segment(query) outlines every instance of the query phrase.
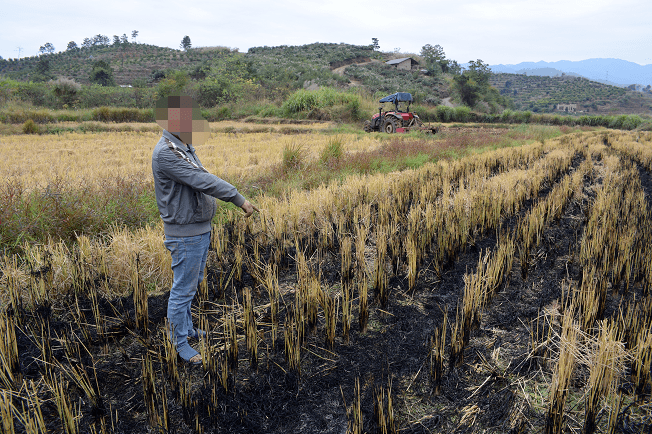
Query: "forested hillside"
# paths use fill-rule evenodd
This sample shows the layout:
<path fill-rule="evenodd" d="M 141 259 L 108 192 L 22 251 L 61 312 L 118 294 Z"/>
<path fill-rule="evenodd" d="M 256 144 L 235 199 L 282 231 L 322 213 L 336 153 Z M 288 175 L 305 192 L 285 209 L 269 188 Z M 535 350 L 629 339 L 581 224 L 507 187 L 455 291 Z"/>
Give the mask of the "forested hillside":
<path fill-rule="evenodd" d="M 64 77 L 72 79 L 81 84 L 90 84 L 89 76 L 94 62 L 100 60 L 106 61 L 112 67 L 116 85 L 131 85 L 138 84 L 138 80 L 144 80 L 144 84 L 151 83 L 157 72 L 172 69 L 190 69 L 194 66 L 230 51 L 228 48 L 201 49 L 195 49 L 184 51 L 151 45 L 130 43 L 118 46 L 106 46 L 102 45 L 88 48 L 78 48 L 48 55 L 25 57 L 19 60 L 11 59 L 0 60 L 0 75 L 17 80 L 26 81 L 41 81 L 56 77 Z"/>
<path fill-rule="evenodd" d="M 615 113 L 648 113 L 652 108 L 652 96 L 619 87 L 607 85 L 592 81 L 585 78 L 566 75 L 558 77 L 534 76 L 501 73 L 491 75 L 491 85 L 498 89 L 501 94 L 509 97 L 514 101 L 514 105 L 517 110 L 528 110 L 534 112 L 554 112 L 558 104 L 577 104 L 577 112 L 606 114 Z"/>

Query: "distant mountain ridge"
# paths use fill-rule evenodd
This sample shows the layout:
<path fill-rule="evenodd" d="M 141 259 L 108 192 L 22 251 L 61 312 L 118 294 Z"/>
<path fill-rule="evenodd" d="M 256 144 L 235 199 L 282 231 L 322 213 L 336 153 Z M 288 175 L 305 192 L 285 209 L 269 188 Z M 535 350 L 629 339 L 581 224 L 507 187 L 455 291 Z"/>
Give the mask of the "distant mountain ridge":
<path fill-rule="evenodd" d="M 514 65 L 490 65 L 491 70 L 496 73 L 506 73 L 551 76 L 557 75 L 551 69 L 570 75 L 579 75 L 594 81 L 612 85 L 627 86 L 634 84 L 645 86 L 652 85 L 652 64 L 643 65 L 619 59 L 607 58 L 595 58 L 581 61 L 568 61 L 564 60 L 553 62 L 524 62 Z"/>

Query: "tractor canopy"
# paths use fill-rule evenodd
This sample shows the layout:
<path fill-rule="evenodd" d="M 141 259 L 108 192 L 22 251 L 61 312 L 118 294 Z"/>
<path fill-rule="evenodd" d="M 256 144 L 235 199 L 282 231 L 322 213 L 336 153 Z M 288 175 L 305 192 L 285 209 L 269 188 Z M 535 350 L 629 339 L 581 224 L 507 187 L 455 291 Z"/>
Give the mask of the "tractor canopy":
<path fill-rule="evenodd" d="M 379 100 L 380 103 L 390 102 L 396 105 L 400 102 L 409 102 L 411 103 L 413 101 L 412 96 L 410 93 L 402 92 L 397 92 L 397 93 L 387 96 Z"/>

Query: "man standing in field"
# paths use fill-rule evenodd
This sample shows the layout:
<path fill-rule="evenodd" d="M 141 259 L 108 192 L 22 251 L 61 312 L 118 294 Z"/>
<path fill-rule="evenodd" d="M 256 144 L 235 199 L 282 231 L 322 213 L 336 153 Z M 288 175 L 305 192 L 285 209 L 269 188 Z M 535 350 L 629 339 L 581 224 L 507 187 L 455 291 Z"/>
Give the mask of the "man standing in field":
<path fill-rule="evenodd" d="M 164 224 L 165 245 L 172 257 L 173 282 L 169 298 L 167 315 L 171 329 L 171 336 L 180 357 L 193 364 L 201 364 L 201 356 L 188 344 L 188 339 L 204 337 L 207 332 L 194 328 L 191 316 L 191 304 L 198 286 L 202 280 L 210 241 L 211 221 L 216 211 L 215 198 L 232 203 L 242 208 L 246 217 L 259 210 L 243 197 L 234 186 L 207 171 L 202 165 L 195 152 L 194 145 L 202 145 L 210 136 L 209 124 L 201 115 L 199 105 L 190 96 L 170 96 L 159 99 L 156 104 L 156 121 L 164 130 L 153 152 L 152 165 L 158 209 Z"/>

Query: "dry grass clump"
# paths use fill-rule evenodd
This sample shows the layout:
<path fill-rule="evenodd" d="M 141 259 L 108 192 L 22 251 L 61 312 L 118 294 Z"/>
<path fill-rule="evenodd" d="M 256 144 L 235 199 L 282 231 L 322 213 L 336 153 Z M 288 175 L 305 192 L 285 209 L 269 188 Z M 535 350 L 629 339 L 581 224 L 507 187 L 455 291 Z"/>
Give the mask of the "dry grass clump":
<path fill-rule="evenodd" d="M 572 311 L 570 309 L 567 314 L 562 318 L 562 330 L 559 341 L 559 351 L 558 362 L 554 371 L 550 388 L 550 396 L 545 429 L 546 434 L 558 434 L 562 432 L 562 424 L 565 411 L 566 401 L 569 391 L 570 382 L 575 368 L 576 358 L 577 343 L 579 331 L 574 322 Z"/>
<path fill-rule="evenodd" d="M 0 297 L 9 300 L 15 292 L 10 289 L 24 287 L 31 281 L 33 290 L 24 296 L 34 298 L 53 297 L 89 285 L 95 285 L 96 281 L 102 282 L 104 296 L 111 296 L 129 293 L 137 279 L 150 293 L 168 289 L 172 278 L 170 256 L 162 242 L 162 227 L 146 228 L 133 231 L 118 227 L 105 239 L 94 239 L 84 236 L 77 237 L 77 243 L 73 246 L 53 241 L 46 245 L 26 244 L 24 248 L 26 255 L 25 262 L 20 264 L 5 257 L 0 266 L 1 273 L 0 278 Z M 138 273 L 134 273 L 134 268 L 138 257 Z"/>
<path fill-rule="evenodd" d="M 582 432 L 587 434 L 595 432 L 599 429 L 605 429 L 609 432 L 614 432 L 622 401 L 622 387 L 628 367 L 632 360 L 633 353 L 627 351 L 619 321 L 603 320 L 592 333 L 586 333 L 581 330 L 581 314 L 573 300 L 570 305 L 564 306 L 564 313 L 552 312 L 545 315 L 544 320 L 549 327 L 545 345 L 551 352 L 547 359 L 556 361 L 550 386 L 545 433 L 561 433 L 565 424 L 571 424 L 566 419 L 566 409 L 570 396 L 583 403 L 584 413 Z M 571 383 L 579 382 L 578 377 L 583 378 L 585 383 L 580 392 Z M 596 420 L 597 413 L 606 412 L 608 417 L 603 417 L 599 427 Z"/>

